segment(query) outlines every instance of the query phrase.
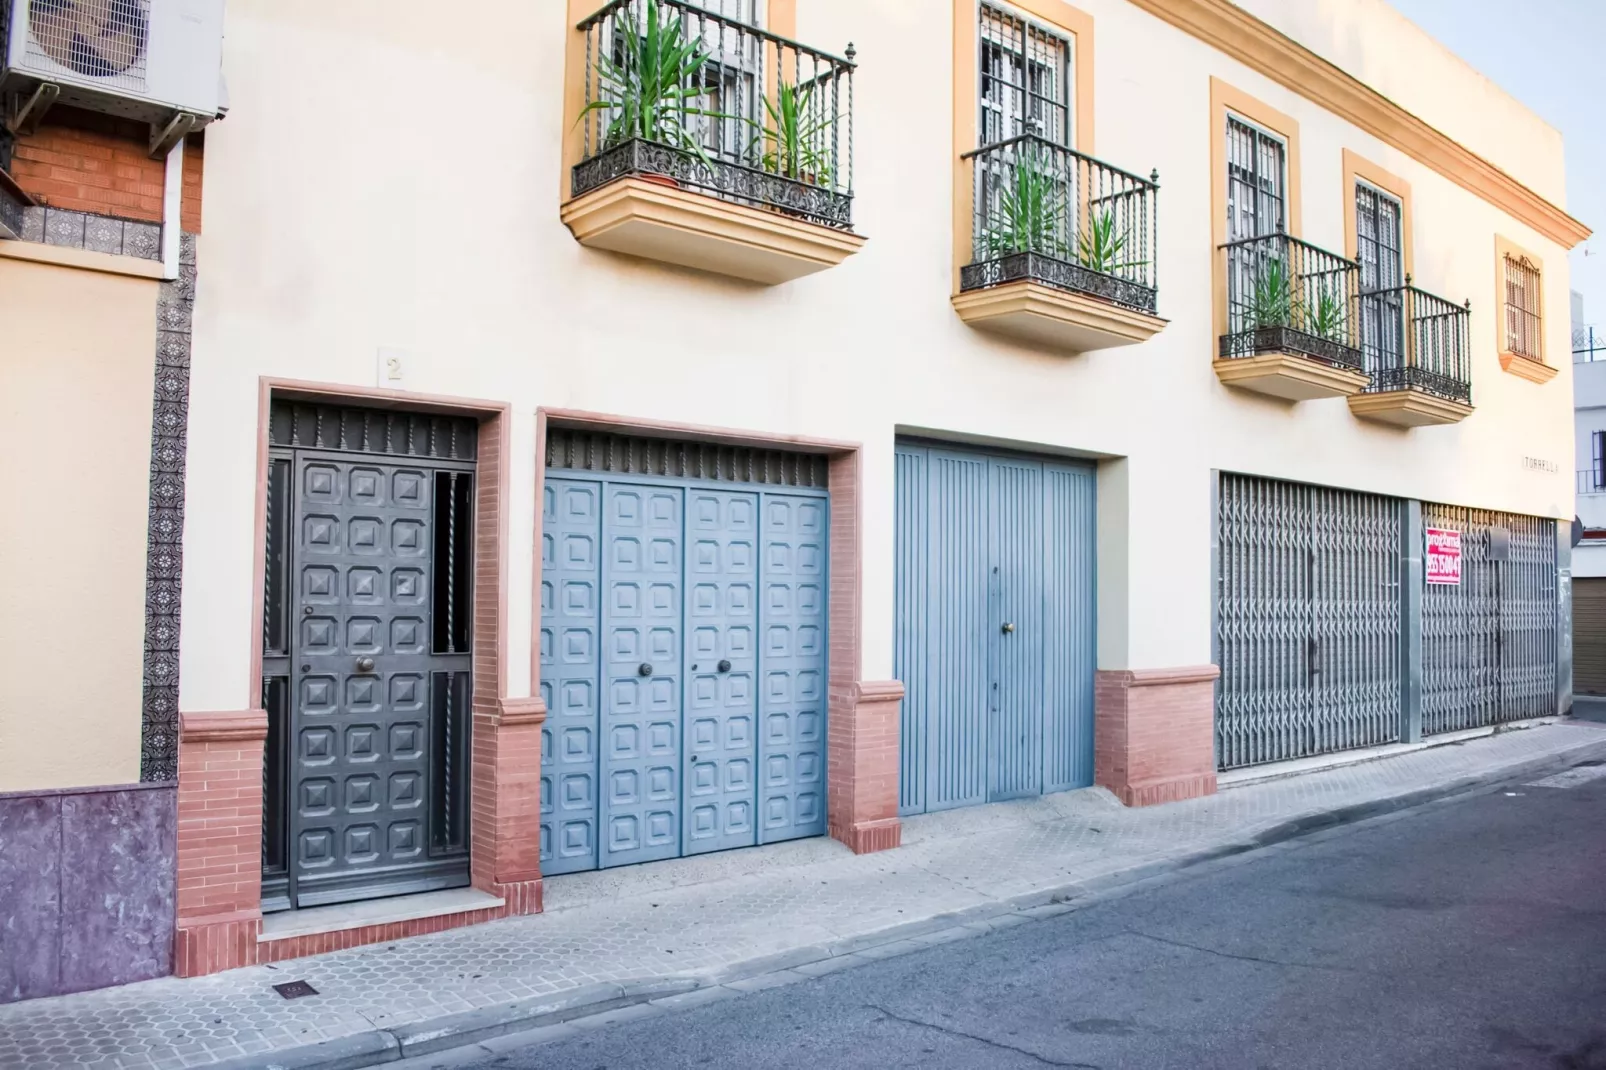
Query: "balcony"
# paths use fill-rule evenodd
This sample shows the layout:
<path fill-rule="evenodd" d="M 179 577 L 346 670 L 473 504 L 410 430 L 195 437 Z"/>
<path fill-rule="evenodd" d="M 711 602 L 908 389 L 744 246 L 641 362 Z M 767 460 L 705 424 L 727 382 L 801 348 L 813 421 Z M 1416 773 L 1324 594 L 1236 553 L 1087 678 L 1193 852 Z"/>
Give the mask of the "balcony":
<path fill-rule="evenodd" d="M 562 219 L 583 245 L 771 285 L 836 266 L 864 244 L 852 231 L 854 51 L 840 59 L 720 14 L 674 0 L 617 0 L 583 21 L 583 97 L 576 127 L 579 162 L 572 170 L 572 198 L 562 207 Z"/>
<path fill-rule="evenodd" d="M 1056 350 L 1078 352 L 1143 342 L 1166 325 L 1156 314 L 1157 174 L 1146 180 L 1034 135 L 1024 135 L 965 154 L 972 182 L 973 226 L 972 262 L 961 270 L 960 293 L 952 300 L 957 313 L 969 325 Z"/>
<path fill-rule="evenodd" d="M 1219 249 L 1224 261 L 1225 305 L 1218 355 L 1212 365 L 1224 384 L 1292 402 L 1357 394 L 1369 384 L 1359 343 L 1358 264 L 1282 233 L 1228 243 Z"/>
<path fill-rule="evenodd" d="M 1589 496 L 1606 495 L 1606 468 L 1583 470 L 1576 471 L 1576 495 L 1581 496 Z"/>
<path fill-rule="evenodd" d="M 1409 285 L 1409 275 L 1405 286 L 1363 293 L 1360 298 L 1361 326 L 1367 369 L 1373 379 L 1366 390 L 1349 398 L 1350 407 L 1356 416 L 1407 428 L 1460 422 L 1473 412 L 1470 378 L 1470 303 L 1458 305 Z"/>

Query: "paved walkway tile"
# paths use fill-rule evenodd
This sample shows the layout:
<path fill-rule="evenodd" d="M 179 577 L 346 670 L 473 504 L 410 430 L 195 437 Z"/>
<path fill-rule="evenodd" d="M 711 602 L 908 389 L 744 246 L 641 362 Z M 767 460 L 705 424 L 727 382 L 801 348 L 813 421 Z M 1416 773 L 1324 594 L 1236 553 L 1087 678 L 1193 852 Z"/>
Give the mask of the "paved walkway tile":
<path fill-rule="evenodd" d="M 711 981 L 741 974 L 738 964 L 862 937 L 869 948 L 876 932 L 963 910 L 1016 909 L 1008 901 L 1252 840 L 1291 821 L 1434 789 L 1540 762 L 1606 754 L 1606 725 L 1556 723 L 1347 767 L 1231 788 L 1207 799 L 1131 811 L 1098 789 L 908 819 L 902 849 L 859 857 L 824 839 L 549 880 L 547 913 L 193 980 L 164 979 L 90 993 L 0 1006 L 0 1067 L 156 1068 L 198 1066 L 248 1054 L 278 1051 L 518 1001 L 583 991 L 599 984 L 679 977 Z M 320 995 L 286 1002 L 269 986 L 292 979 L 307 979 Z"/>

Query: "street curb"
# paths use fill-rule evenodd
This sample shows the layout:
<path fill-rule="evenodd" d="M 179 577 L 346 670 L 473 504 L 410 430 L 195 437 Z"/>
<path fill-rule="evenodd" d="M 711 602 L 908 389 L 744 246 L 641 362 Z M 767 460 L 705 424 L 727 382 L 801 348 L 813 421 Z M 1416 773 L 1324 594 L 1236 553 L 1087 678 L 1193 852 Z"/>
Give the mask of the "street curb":
<path fill-rule="evenodd" d="M 1498 789 L 1509 782 L 1581 765 L 1606 754 L 1606 741 L 1518 763 L 1481 775 L 1282 821 L 1243 839 L 1153 861 L 846 938 L 762 956 L 703 972 L 589 985 L 558 994 L 515 1001 L 269 1053 L 236 1057 L 210 1065 L 215 1070 L 353 1070 L 463 1047 L 515 1033 L 521 1034 L 639 1007 L 631 1017 L 662 1013 L 772 986 L 790 983 L 1085 908 L 1122 890 L 1150 880 L 1345 826 L 1460 796 Z M 763 977 L 773 984 L 752 984 Z"/>

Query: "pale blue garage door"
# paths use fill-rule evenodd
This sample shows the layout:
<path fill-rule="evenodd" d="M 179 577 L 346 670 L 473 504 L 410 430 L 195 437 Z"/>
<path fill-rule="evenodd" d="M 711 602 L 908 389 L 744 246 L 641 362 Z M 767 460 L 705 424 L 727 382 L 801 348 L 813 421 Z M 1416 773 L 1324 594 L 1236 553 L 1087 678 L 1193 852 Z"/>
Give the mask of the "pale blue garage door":
<path fill-rule="evenodd" d="M 825 833 L 826 606 L 827 501 L 823 488 L 734 486 L 709 480 L 623 474 L 603 479 L 549 469 L 544 488 L 540 647 L 541 690 L 549 711 L 543 738 L 541 864 L 545 875 L 616 866 Z"/>
<path fill-rule="evenodd" d="M 1091 465 L 902 442 L 897 446 L 897 551 L 895 672 L 908 688 L 901 721 L 900 811 L 910 814 L 1089 786 L 1093 778 L 1093 676 L 1095 664 L 1094 527 L 1095 481 Z"/>

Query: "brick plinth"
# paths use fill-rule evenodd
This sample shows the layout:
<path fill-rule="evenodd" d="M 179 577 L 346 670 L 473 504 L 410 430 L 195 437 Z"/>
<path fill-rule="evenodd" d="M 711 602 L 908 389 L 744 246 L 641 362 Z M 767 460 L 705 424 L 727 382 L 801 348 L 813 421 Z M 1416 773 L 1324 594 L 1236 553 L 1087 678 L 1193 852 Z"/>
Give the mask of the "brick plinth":
<path fill-rule="evenodd" d="M 1214 665 L 1173 669 L 1107 670 L 1095 674 L 1095 781 L 1115 793 L 1126 806 L 1145 806 L 1214 794 L 1217 784 L 1214 754 L 1214 683 L 1220 672 Z"/>
<path fill-rule="evenodd" d="M 192 976 L 252 964 L 256 961 L 256 939 L 260 930 L 263 755 L 268 720 L 263 710 L 183 714 L 180 725 L 177 852 L 177 925 L 174 969 L 181 976 Z"/>
<path fill-rule="evenodd" d="M 899 712 L 905 689 L 899 681 L 857 683 L 832 694 L 828 735 L 828 819 L 830 835 L 860 854 L 893 848 L 901 844 L 901 823 L 898 818 L 899 734 Z"/>
<path fill-rule="evenodd" d="M 543 729 L 547 711 L 541 698 L 503 699 L 493 705 L 475 706 L 472 742 L 473 824 L 471 853 L 473 887 L 507 899 L 505 914 L 538 913 L 542 907 L 540 865 L 540 775 Z"/>

